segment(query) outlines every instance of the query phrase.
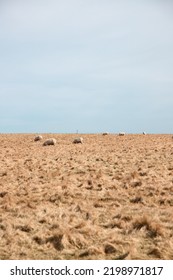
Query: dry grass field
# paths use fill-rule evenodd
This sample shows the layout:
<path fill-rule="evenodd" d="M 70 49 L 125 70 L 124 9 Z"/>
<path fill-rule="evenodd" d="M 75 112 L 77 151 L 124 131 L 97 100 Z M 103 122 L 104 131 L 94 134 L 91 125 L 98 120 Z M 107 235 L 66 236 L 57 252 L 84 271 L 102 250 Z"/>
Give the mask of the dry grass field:
<path fill-rule="evenodd" d="M 119 136 L 115 134 L 83 134 L 84 144 L 72 144 L 75 134 L 42 134 L 44 139 L 34 143 L 34 134 L 0 134 L 0 259 L 67 259 L 107 259 L 111 260 L 122 259 L 169 259 L 173 260 L 173 140 L 171 135 L 131 135 Z M 50 137 L 54 137 L 57 141 L 56 146 L 43 146 L 43 141 Z"/>

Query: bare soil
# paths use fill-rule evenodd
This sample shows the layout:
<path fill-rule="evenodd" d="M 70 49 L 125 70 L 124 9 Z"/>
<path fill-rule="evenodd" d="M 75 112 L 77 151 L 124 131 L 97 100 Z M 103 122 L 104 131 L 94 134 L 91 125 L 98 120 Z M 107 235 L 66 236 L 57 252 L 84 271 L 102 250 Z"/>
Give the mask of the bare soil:
<path fill-rule="evenodd" d="M 85 134 L 81 135 L 65 134 L 42 134 L 43 140 L 34 142 L 35 134 L 0 134 L 0 259 L 55 259 L 137 259 L 173 259 L 173 140 L 171 135 L 134 135 L 130 134 L 123 136 L 112 134 L 105 135 L 99 134 Z M 43 146 L 43 141 L 51 136 L 57 140 L 56 146 Z M 75 136 L 83 136 L 84 144 L 72 144 Z"/>

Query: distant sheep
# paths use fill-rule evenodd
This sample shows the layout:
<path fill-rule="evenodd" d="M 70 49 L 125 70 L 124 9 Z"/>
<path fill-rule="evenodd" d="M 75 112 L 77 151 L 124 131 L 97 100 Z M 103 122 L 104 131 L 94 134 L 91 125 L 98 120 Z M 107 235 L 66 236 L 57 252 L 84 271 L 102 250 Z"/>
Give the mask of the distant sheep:
<path fill-rule="evenodd" d="M 44 138 L 40 135 L 36 135 L 38 136 L 35 136 L 34 141 L 39 141 L 43 139 Z"/>
<path fill-rule="evenodd" d="M 75 144 L 81 143 L 82 145 L 83 141 L 83 138 L 81 137 L 77 138 L 76 137 L 73 141 L 74 145 Z"/>
<path fill-rule="evenodd" d="M 119 136 L 124 136 L 125 134 L 125 132 L 119 132 Z"/>
<path fill-rule="evenodd" d="M 56 139 L 52 138 L 45 140 L 45 143 L 44 141 L 43 146 L 51 145 L 55 145 L 56 143 Z"/>
<path fill-rule="evenodd" d="M 108 132 L 101 133 L 103 134 L 101 135 L 105 136 L 109 134 Z"/>
<path fill-rule="evenodd" d="M 146 135 L 146 132 L 143 132 L 143 135 Z"/>

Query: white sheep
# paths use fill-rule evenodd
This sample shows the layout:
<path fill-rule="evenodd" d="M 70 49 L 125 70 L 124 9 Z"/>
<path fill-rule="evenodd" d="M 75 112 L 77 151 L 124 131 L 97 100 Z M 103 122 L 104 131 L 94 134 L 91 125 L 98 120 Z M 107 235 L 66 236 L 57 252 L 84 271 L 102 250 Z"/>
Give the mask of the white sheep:
<path fill-rule="evenodd" d="M 146 132 L 143 132 L 143 135 L 146 135 Z"/>
<path fill-rule="evenodd" d="M 124 136 L 125 134 L 125 132 L 119 132 L 119 136 Z"/>
<path fill-rule="evenodd" d="M 109 134 L 108 132 L 101 133 L 103 134 L 101 135 L 105 136 Z"/>
<path fill-rule="evenodd" d="M 74 145 L 75 144 L 81 143 L 82 145 L 83 141 L 83 138 L 81 137 L 77 138 L 76 137 L 73 141 Z"/>
<path fill-rule="evenodd" d="M 46 140 L 45 141 L 43 144 L 43 146 L 51 145 L 55 145 L 56 143 L 56 139 L 54 138 L 50 138 Z"/>
<path fill-rule="evenodd" d="M 43 139 L 44 138 L 40 135 L 36 135 L 38 136 L 35 136 L 34 141 L 39 141 Z"/>

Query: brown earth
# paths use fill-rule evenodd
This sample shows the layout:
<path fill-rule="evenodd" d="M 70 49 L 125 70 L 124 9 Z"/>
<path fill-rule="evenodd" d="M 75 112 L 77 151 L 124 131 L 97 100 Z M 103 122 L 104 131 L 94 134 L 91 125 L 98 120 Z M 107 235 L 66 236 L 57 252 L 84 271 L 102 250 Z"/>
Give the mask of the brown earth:
<path fill-rule="evenodd" d="M 84 139 L 84 144 L 72 144 L 75 135 L 69 134 L 44 134 L 42 141 L 34 142 L 34 134 L 0 134 L 0 259 L 121 259 L 173 259 L 173 140 L 171 135 L 131 135 L 119 136 L 115 134 L 104 135 L 98 134 L 87 134 L 81 135 Z M 52 136 L 58 141 L 55 146 L 42 146 L 43 140 Z"/>

